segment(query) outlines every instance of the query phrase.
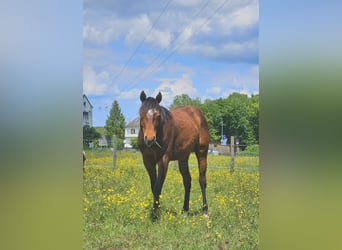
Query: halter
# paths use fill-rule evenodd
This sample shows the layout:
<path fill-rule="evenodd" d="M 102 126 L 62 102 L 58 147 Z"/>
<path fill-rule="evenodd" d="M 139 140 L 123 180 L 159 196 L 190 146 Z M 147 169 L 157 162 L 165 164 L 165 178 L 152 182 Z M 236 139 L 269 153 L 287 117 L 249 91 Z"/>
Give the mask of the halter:
<path fill-rule="evenodd" d="M 162 146 L 157 142 L 159 141 L 155 140 L 155 144 L 161 149 L 162 149 Z"/>

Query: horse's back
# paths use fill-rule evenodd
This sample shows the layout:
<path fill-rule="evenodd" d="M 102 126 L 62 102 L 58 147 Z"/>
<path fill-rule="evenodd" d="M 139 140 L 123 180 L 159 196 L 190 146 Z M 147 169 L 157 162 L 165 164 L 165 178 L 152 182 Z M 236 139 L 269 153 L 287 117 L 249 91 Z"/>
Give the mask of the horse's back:
<path fill-rule="evenodd" d="M 185 107 L 180 107 L 170 110 L 174 121 L 174 125 L 176 130 L 176 142 L 180 147 L 183 143 L 185 147 L 186 144 L 192 145 L 192 151 L 198 146 L 202 146 L 207 147 L 209 143 L 209 136 L 208 125 L 206 120 L 201 110 L 196 107 L 192 106 L 183 106 Z"/>
<path fill-rule="evenodd" d="M 178 107 L 174 109 L 170 110 L 174 120 L 179 124 L 186 123 L 192 124 L 192 126 L 199 128 L 204 127 L 208 130 L 208 126 L 205 118 L 201 110 L 198 108 L 194 106 L 181 106 L 183 107 Z"/>

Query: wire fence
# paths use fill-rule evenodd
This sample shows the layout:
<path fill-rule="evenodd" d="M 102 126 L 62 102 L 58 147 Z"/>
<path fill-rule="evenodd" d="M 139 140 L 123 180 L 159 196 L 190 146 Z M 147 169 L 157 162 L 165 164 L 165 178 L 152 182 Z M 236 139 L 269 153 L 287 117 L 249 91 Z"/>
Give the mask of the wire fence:
<path fill-rule="evenodd" d="M 83 140 L 83 149 L 90 150 L 101 150 L 108 149 L 113 150 L 113 139 L 112 139 L 105 142 L 96 140 Z M 208 152 L 209 154 L 220 155 L 231 155 L 231 145 L 223 145 L 216 143 L 210 143 L 209 146 Z M 233 149 L 234 147 L 234 155 L 237 156 L 239 155 L 244 156 L 258 156 L 258 152 L 254 152 L 246 151 L 246 149 L 248 145 L 240 144 L 239 145 L 235 144 L 234 143 Z M 140 150 L 137 148 L 130 148 L 132 147 L 127 148 L 123 147 L 124 148 L 117 148 L 117 151 L 131 151 L 135 152 Z"/>
<path fill-rule="evenodd" d="M 221 155 L 227 155 L 226 161 L 227 160 L 223 166 L 215 165 L 212 166 L 208 165 L 208 168 L 218 169 L 229 168 L 229 170 L 232 174 L 235 170 L 241 171 L 241 165 L 235 166 L 238 161 L 239 157 L 249 156 L 250 157 L 254 157 L 252 165 L 245 163 L 246 166 L 248 166 L 244 171 L 248 170 L 248 172 L 257 172 L 259 164 L 258 150 L 251 152 L 242 151 L 242 149 L 246 149 L 247 145 L 242 145 L 236 142 L 239 140 L 234 140 L 234 136 L 231 136 L 230 140 L 230 144 L 225 144 L 221 145 L 215 144 L 209 144 L 209 148 L 208 151 L 209 155 L 213 154 L 214 156 Z M 117 141 L 116 136 L 113 136 L 112 140 L 103 146 L 99 147 L 100 144 L 94 145 L 92 141 L 86 140 L 83 141 L 83 145 L 90 150 L 102 150 L 105 148 L 109 148 L 112 152 L 112 168 L 115 169 L 116 167 L 118 157 L 117 152 L 121 150 L 117 148 Z M 132 152 L 138 151 L 135 149 L 120 149 L 126 151 L 134 151 Z M 85 162 L 86 158 L 85 154 L 83 152 L 83 163 Z"/>
<path fill-rule="evenodd" d="M 120 167 L 122 164 L 126 164 L 130 163 L 139 165 L 143 166 L 143 161 L 139 150 L 118 150 L 116 151 L 111 148 L 94 148 L 85 150 L 86 156 L 86 160 L 85 167 L 102 167 L 115 169 Z M 215 171 L 226 170 L 231 172 L 238 172 L 259 173 L 259 155 L 240 155 L 234 156 L 234 166 L 232 166 L 232 159 L 230 155 L 224 154 L 217 154 L 209 153 L 207 158 L 208 166 L 208 171 Z M 189 160 L 189 169 L 197 169 L 198 167 L 196 158 L 194 154 L 191 154 Z M 170 169 L 178 169 L 178 161 L 172 161 L 168 164 Z"/>

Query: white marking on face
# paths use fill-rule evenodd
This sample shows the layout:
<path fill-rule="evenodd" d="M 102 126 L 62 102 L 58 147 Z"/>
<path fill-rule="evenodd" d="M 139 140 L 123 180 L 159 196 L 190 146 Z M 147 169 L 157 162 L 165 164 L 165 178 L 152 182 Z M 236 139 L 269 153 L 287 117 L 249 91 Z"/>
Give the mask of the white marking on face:
<path fill-rule="evenodd" d="M 147 113 L 147 117 L 150 118 L 152 118 L 155 113 L 157 112 L 156 109 L 149 109 Z"/>

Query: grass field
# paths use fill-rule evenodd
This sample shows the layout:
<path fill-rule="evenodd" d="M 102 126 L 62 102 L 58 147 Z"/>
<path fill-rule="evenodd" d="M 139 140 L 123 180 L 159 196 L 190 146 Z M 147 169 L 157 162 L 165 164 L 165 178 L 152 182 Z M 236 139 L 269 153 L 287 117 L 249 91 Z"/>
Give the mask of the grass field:
<path fill-rule="evenodd" d="M 100 150 L 96 151 L 86 151 L 87 159 L 84 172 L 83 193 L 83 235 L 84 249 L 259 249 L 258 230 L 259 202 L 259 176 L 258 171 L 259 161 L 257 157 L 235 157 L 235 173 L 229 174 L 230 156 L 208 156 L 207 186 L 207 197 L 209 209 L 209 218 L 203 218 L 201 211 L 201 193 L 198 181 L 198 171 L 194 154 L 190 158 L 190 170 L 192 178 L 192 187 L 190 199 L 190 209 L 188 217 L 183 217 L 181 213 L 184 191 L 181 176 L 175 163 L 171 161 L 161 196 L 161 216 L 159 222 L 152 222 L 150 218 L 152 199 L 148 175 L 142 163 L 141 153 L 137 152 L 118 152 L 116 169 L 112 169 L 112 152 L 108 150 Z"/>

